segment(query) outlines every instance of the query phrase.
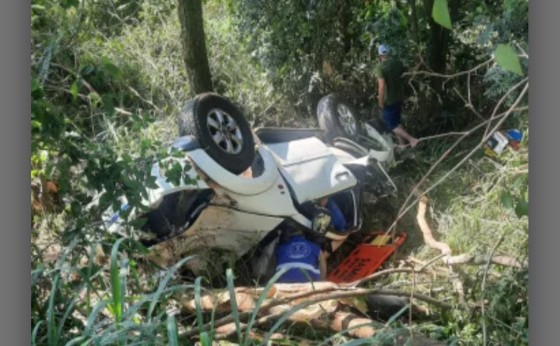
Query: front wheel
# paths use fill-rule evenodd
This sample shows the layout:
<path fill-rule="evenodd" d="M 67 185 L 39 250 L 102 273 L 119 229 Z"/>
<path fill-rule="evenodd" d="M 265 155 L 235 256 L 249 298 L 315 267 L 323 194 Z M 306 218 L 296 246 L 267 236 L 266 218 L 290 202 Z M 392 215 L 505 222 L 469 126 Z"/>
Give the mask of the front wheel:
<path fill-rule="evenodd" d="M 237 107 L 224 97 L 213 93 L 205 93 L 196 96 L 184 106 L 179 115 L 178 124 L 180 136 L 191 135 L 197 139 L 200 145 L 210 157 L 227 170 L 235 174 L 240 174 L 249 168 L 253 161 L 255 154 L 254 141 L 250 125 Z"/>

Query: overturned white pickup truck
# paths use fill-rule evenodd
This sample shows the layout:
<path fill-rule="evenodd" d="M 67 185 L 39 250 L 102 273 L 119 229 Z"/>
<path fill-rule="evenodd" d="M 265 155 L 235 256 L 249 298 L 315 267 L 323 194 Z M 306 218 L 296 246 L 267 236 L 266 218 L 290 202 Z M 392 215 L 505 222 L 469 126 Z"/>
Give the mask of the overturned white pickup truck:
<path fill-rule="evenodd" d="M 333 95 L 326 96 L 319 104 L 319 122 L 323 129 L 302 129 L 260 128 L 253 131 L 239 110 L 227 98 L 207 92 L 192 99 L 181 111 L 179 118 L 179 136 L 172 146 L 181 152 L 180 157 L 173 156 L 167 160 L 177 160 L 185 169 L 189 183 L 174 185 L 163 174 L 160 162 L 153 165 L 152 174 L 156 179 L 157 188 L 149 190 L 148 197 L 144 202 L 149 208 L 148 212 L 132 214 L 133 218 L 144 217 L 146 221 L 142 229 L 133 233 L 145 244 L 152 247 L 151 256 L 162 265 L 168 265 L 189 254 L 198 254 L 198 261 L 190 261 L 191 267 L 196 270 L 213 260 L 210 253 L 223 252 L 238 258 L 260 243 L 266 235 L 283 228 L 294 227 L 308 232 L 325 233 L 328 222 L 328 212 L 318 206 L 316 200 L 327 196 L 334 199 L 342 211 L 348 224 L 354 229 L 360 229 L 362 221 L 361 207 L 364 186 L 379 193 L 396 188 L 381 164 L 393 154 L 391 142 L 371 128 L 366 129 L 378 141 L 380 150 L 369 150 L 346 138 L 333 138 L 333 133 L 356 129 L 355 119 L 346 105 Z M 119 232 L 123 226 L 118 213 L 113 213 L 104 220 L 110 231 Z M 327 144 L 320 138 L 329 138 Z"/>

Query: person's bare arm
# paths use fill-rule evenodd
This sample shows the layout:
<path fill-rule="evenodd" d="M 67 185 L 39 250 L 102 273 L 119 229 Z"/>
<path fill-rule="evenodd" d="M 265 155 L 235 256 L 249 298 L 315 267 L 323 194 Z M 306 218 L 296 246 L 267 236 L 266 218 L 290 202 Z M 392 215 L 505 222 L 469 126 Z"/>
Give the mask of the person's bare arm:
<path fill-rule="evenodd" d="M 385 80 L 381 78 L 379 79 L 378 80 L 378 104 L 381 109 L 385 108 L 384 107 L 385 86 Z"/>
<path fill-rule="evenodd" d="M 319 255 L 319 267 L 321 280 L 324 281 L 326 280 L 327 272 L 327 255 L 325 251 L 321 251 Z"/>

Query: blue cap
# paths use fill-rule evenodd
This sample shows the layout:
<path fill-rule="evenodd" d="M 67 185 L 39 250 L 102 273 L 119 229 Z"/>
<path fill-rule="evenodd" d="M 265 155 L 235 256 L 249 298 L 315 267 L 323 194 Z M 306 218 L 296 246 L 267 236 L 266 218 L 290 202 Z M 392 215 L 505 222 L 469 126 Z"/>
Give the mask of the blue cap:
<path fill-rule="evenodd" d="M 389 52 L 390 51 L 389 46 L 382 44 L 378 46 L 378 55 L 387 55 Z"/>

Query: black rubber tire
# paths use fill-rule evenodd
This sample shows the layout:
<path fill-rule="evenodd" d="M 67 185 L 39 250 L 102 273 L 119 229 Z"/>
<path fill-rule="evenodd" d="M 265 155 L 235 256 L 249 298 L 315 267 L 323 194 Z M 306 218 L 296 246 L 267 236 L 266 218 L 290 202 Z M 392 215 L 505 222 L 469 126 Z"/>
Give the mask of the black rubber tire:
<path fill-rule="evenodd" d="M 406 298 L 389 295 L 370 295 L 366 297 L 366 302 L 368 310 L 368 315 L 375 319 L 386 321 L 390 319 L 408 305 L 409 301 Z M 419 318 L 425 317 L 425 313 L 415 305 L 412 305 L 412 314 L 414 318 Z M 408 311 L 404 313 L 404 317 L 408 317 L 409 312 Z"/>
<path fill-rule="evenodd" d="M 330 144 L 332 144 L 335 137 L 343 137 L 356 141 L 360 131 L 356 116 L 356 112 L 352 106 L 351 106 L 337 94 L 329 94 L 320 99 L 317 108 L 317 118 L 320 128 L 325 131 L 325 141 Z M 344 124 L 341 122 L 341 118 L 345 118 L 349 121 Z M 343 109 L 344 115 L 339 110 Z"/>
<path fill-rule="evenodd" d="M 192 135 L 198 140 L 201 148 L 205 150 L 207 154 L 219 164 L 227 170 L 235 174 L 239 174 L 250 168 L 255 156 L 255 147 L 253 135 L 249 124 L 239 109 L 235 106 L 226 98 L 214 93 L 204 93 L 197 96 L 191 100 L 181 109 L 178 120 L 179 136 Z M 214 141 L 211 131 L 208 124 L 209 118 L 214 110 L 219 110 L 234 120 L 240 133 L 242 140 L 240 147 L 235 149 L 239 151 L 235 153 L 228 152 Z"/>

